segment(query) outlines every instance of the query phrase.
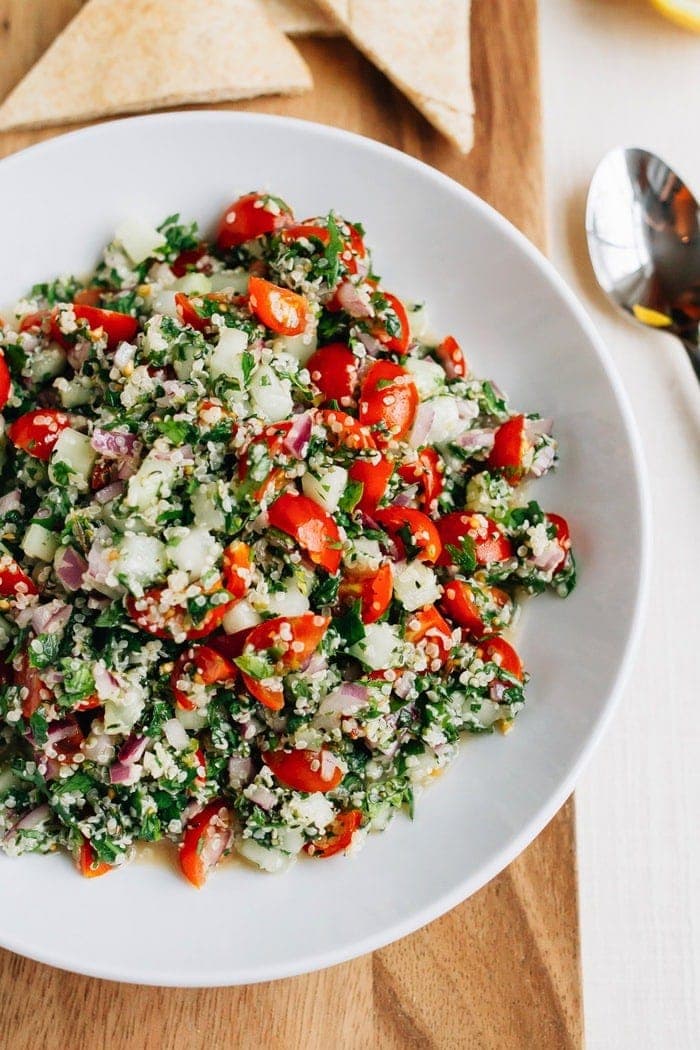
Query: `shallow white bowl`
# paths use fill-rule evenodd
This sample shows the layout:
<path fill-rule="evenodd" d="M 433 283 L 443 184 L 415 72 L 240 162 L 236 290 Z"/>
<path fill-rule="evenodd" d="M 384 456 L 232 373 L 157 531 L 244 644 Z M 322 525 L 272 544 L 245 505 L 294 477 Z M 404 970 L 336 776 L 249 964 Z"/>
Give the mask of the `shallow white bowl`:
<path fill-rule="evenodd" d="M 0 200 L 4 201 L 0 255 L 0 303 L 12 302 L 38 280 L 89 269 L 121 219 L 138 214 L 155 221 L 177 211 L 209 228 L 227 202 L 252 188 L 266 188 L 286 198 L 300 217 L 335 210 L 365 224 L 379 274 L 402 297 L 427 301 L 436 331 L 457 335 L 477 373 L 494 377 L 520 407 L 554 417 L 561 450 L 561 469 L 533 488 L 544 507 L 564 514 L 571 523 L 580 569 L 580 585 L 568 602 L 544 596 L 527 606 L 519 646 L 532 675 L 528 704 L 509 737 L 467 738 L 451 771 L 420 798 L 414 823 L 400 815 L 386 834 L 371 837 L 357 857 L 299 863 L 284 877 L 267 876 L 241 864 L 226 865 L 199 894 L 166 867 L 140 862 L 102 880 L 82 880 L 65 857 L 0 859 L 0 944 L 36 959 L 90 975 L 151 984 L 198 986 L 251 982 L 292 975 L 346 960 L 411 932 L 471 895 L 514 858 L 546 824 L 570 793 L 582 765 L 599 737 L 629 667 L 647 572 L 648 511 L 638 443 L 625 397 L 603 346 L 583 310 L 546 260 L 505 220 L 458 184 L 401 153 L 342 131 L 294 120 L 219 112 L 187 112 L 108 123 L 51 140 L 0 163 Z"/>

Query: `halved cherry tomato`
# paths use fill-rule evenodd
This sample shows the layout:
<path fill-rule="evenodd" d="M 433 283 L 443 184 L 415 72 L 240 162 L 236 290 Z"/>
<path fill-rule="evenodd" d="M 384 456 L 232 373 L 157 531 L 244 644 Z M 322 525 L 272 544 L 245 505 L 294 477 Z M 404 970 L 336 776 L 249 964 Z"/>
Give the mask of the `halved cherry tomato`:
<path fill-rule="evenodd" d="M 324 748 L 319 751 L 297 749 L 290 751 L 279 750 L 263 752 L 261 756 L 263 761 L 271 770 L 274 776 L 283 784 L 293 790 L 309 793 L 331 791 L 342 781 L 343 773 L 332 752 Z"/>
<path fill-rule="evenodd" d="M 279 334 L 291 336 L 300 334 L 305 330 L 308 308 L 308 302 L 303 296 L 258 277 L 251 276 L 249 280 L 249 304 L 251 312 L 270 330 Z"/>
<path fill-rule="evenodd" d="M 362 820 L 362 813 L 358 810 L 349 810 L 340 813 L 333 822 L 328 833 L 321 838 L 317 839 L 312 843 L 307 843 L 304 847 L 305 853 L 322 858 L 327 858 L 345 850 L 350 846 L 354 834 L 360 827 Z"/>
<path fill-rule="evenodd" d="M 386 563 L 375 572 L 348 575 L 342 582 L 339 589 L 339 593 L 341 600 L 361 601 L 360 613 L 363 623 L 368 624 L 374 623 L 381 617 L 388 607 L 391 601 L 393 593 L 393 573 L 390 564 Z"/>
<path fill-rule="evenodd" d="M 19 417 L 8 428 L 8 436 L 14 445 L 34 457 L 44 461 L 48 461 L 61 431 L 71 425 L 70 417 L 66 413 L 53 409 L 36 409 L 28 412 Z"/>
<path fill-rule="evenodd" d="M 389 349 L 404 354 L 408 349 L 411 336 L 407 312 L 402 302 L 394 294 L 387 292 L 381 292 L 398 318 L 401 332 L 395 336 L 390 336 L 381 322 L 373 327 L 373 334 L 378 339 Z"/>
<path fill-rule="evenodd" d="M 189 296 L 182 292 L 176 292 L 175 297 L 176 310 L 181 321 L 198 331 L 203 331 L 211 326 L 211 318 L 208 312 L 200 313 L 199 305 L 203 307 L 205 303 L 216 306 L 216 312 L 227 313 L 232 305 L 236 305 L 237 301 L 244 302 L 244 300 L 224 292 L 213 292 L 206 295 L 197 295 Z"/>
<path fill-rule="evenodd" d="M 443 490 L 444 484 L 443 476 L 444 470 L 444 463 L 434 448 L 426 447 L 420 450 L 416 462 L 402 466 L 399 471 L 401 478 L 410 484 L 416 484 L 420 486 L 419 500 L 425 511 L 431 511 L 435 509 L 437 499 Z"/>
<path fill-rule="evenodd" d="M 19 662 L 19 667 L 13 670 L 13 678 L 14 684 L 20 687 L 20 693 L 22 714 L 25 719 L 30 719 L 42 703 L 53 699 L 52 692 L 42 679 L 38 669 L 32 666 L 26 652 L 21 655 Z"/>
<path fill-rule="evenodd" d="M 309 359 L 306 366 L 310 374 L 312 383 L 321 391 L 325 402 L 333 400 L 345 405 L 353 396 L 356 386 L 358 361 L 347 345 L 340 343 L 332 343 L 317 349 Z"/>
<path fill-rule="evenodd" d="M 354 451 L 376 448 L 375 441 L 370 431 L 352 416 L 345 412 L 335 409 L 320 409 L 316 415 L 317 421 L 327 429 L 327 441 L 333 449 L 345 448 Z"/>
<path fill-rule="evenodd" d="M 429 659 L 431 669 L 438 669 L 433 667 L 434 661 L 439 666 L 443 665 L 448 658 L 454 645 L 451 628 L 435 607 L 431 605 L 409 615 L 404 635 L 406 639 L 416 645 L 425 644 L 426 655 Z"/>
<path fill-rule="evenodd" d="M 522 478 L 524 458 L 530 444 L 527 438 L 525 430 L 525 418 L 522 414 L 513 417 L 503 424 L 496 430 L 493 447 L 488 458 L 488 467 L 492 470 L 501 470 L 510 484 L 517 484 Z"/>
<path fill-rule="evenodd" d="M 196 684 L 209 685 L 234 679 L 238 670 L 233 663 L 215 649 L 206 645 L 197 645 L 189 648 L 180 654 L 171 673 L 170 684 L 177 706 L 184 710 L 195 710 L 197 706 L 186 689 L 183 689 L 179 683 L 186 682 L 191 678 Z"/>
<path fill-rule="evenodd" d="M 423 512 L 410 508 L 394 506 L 375 511 L 374 518 L 391 537 L 404 555 L 411 553 L 405 549 L 407 541 L 417 551 L 413 556 L 418 560 L 431 563 L 438 562 L 441 556 L 442 544 L 438 530 L 433 522 Z"/>
<path fill-rule="evenodd" d="M 270 525 L 293 537 L 312 562 L 332 574 L 337 573 L 341 559 L 341 543 L 339 530 L 334 520 L 320 505 L 308 497 L 290 491 L 282 494 L 271 505 L 268 512 Z"/>
<path fill-rule="evenodd" d="M 227 805 L 221 800 L 212 801 L 199 813 L 190 819 L 179 851 L 179 861 L 181 869 L 186 878 L 197 888 L 201 888 L 205 883 L 209 874 L 219 861 L 230 844 L 232 833 L 232 814 Z"/>
<path fill-rule="evenodd" d="M 523 679 L 523 668 L 522 661 L 513 647 L 500 636 L 489 636 L 480 640 L 478 647 L 478 653 L 485 662 L 493 662 L 520 681 Z"/>
<path fill-rule="evenodd" d="M 173 605 L 161 608 L 164 587 L 155 587 L 146 591 L 141 599 L 130 595 L 126 598 L 126 610 L 139 628 L 153 636 L 161 638 L 178 638 L 183 635 L 188 640 L 197 640 L 210 634 L 221 622 L 231 602 L 223 603 L 209 609 L 199 623 L 195 624 L 185 605 Z M 222 588 L 219 582 L 216 590 Z"/>
<path fill-rule="evenodd" d="M 380 360 L 371 366 L 362 382 L 359 409 L 359 420 L 363 425 L 375 428 L 375 439 L 378 445 L 388 444 L 392 439 L 399 440 L 403 439 L 411 429 L 419 401 L 417 389 L 412 375 L 406 370 L 390 361 Z"/>
<path fill-rule="evenodd" d="M 249 692 L 265 706 L 274 710 L 280 710 L 285 703 L 281 676 L 288 672 L 301 669 L 317 649 L 330 623 L 330 618 L 311 613 L 305 613 L 298 616 L 273 618 L 253 627 L 246 635 L 243 653 L 265 653 L 274 664 L 272 676 L 259 680 L 242 671 L 242 679 Z"/>
<path fill-rule="evenodd" d="M 289 244 L 301 239 L 305 239 L 310 240 L 315 239 L 321 242 L 325 246 L 330 242 L 330 234 L 328 228 L 311 222 L 306 222 L 299 224 L 291 225 L 284 228 L 281 233 L 281 238 L 284 243 Z"/>
<path fill-rule="evenodd" d="M 196 265 L 202 257 L 208 254 L 208 246 L 203 243 L 194 248 L 182 251 L 170 265 L 170 268 L 177 278 L 183 277 L 191 270 L 196 269 Z"/>
<path fill-rule="evenodd" d="M 92 878 L 99 877 L 111 871 L 113 866 L 98 860 L 93 845 L 84 837 L 79 850 L 78 863 L 79 870 L 81 875 L 87 878 Z"/>
<path fill-rule="evenodd" d="M 439 345 L 436 349 L 436 354 L 449 378 L 465 378 L 468 374 L 468 367 L 466 359 L 460 346 L 453 336 L 447 336 Z"/>
<path fill-rule="evenodd" d="M 8 366 L 4 356 L 0 351 L 0 411 L 2 411 L 7 403 L 11 394 L 12 388 L 11 378 Z"/>
<path fill-rule="evenodd" d="M 562 557 L 553 570 L 554 574 L 565 564 L 571 547 L 570 529 L 567 520 L 559 515 L 551 513 L 546 515 L 547 521 L 554 526 L 556 533 L 556 540 L 562 550 Z"/>
<path fill-rule="evenodd" d="M 79 702 L 74 706 L 73 710 L 77 712 L 82 712 L 95 709 L 103 706 L 103 702 L 96 693 Z"/>
<path fill-rule="evenodd" d="M 234 599 L 241 599 L 246 593 L 250 584 L 251 556 L 250 546 L 242 541 L 234 541 L 225 548 L 223 555 L 223 576 L 225 589 L 231 594 Z"/>
<path fill-rule="evenodd" d="M 482 635 L 487 626 L 483 619 L 471 585 L 465 581 L 460 579 L 447 581 L 440 603 L 441 610 L 452 620 L 461 626 L 469 633 L 478 637 Z M 502 607 L 508 603 L 509 599 L 506 593 L 497 588 L 488 588 L 491 598 L 498 606 Z M 486 589 L 486 585 L 482 585 L 482 589 Z"/>
<path fill-rule="evenodd" d="M 220 221 L 216 238 L 218 246 L 223 249 L 229 249 L 266 234 L 272 233 L 284 227 L 294 219 L 291 209 L 282 201 L 257 192 L 252 192 L 239 198 L 226 209 Z M 268 203 L 272 204 L 271 210 Z"/>
<path fill-rule="evenodd" d="M 495 521 L 485 515 L 466 511 L 450 513 L 438 521 L 437 526 L 443 547 L 442 553 L 437 563 L 442 566 L 454 564 L 452 554 L 447 548 L 452 545 L 460 551 L 465 536 L 470 536 L 474 543 L 476 561 L 478 565 L 487 566 L 495 562 L 505 561 L 513 556 L 513 549 L 509 539 Z"/>
<path fill-rule="evenodd" d="M 281 455 L 284 445 L 284 441 L 292 426 L 291 420 L 284 420 L 265 427 L 262 434 L 252 439 L 239 459 L 238 470 L 238 475 L 241 480 L 245 480 L 248 475 L 251 449 L 258 444 L 266 445 L 269 458 L 275 458 Z M 278 467 L 274 467 L 253 493 L 253 498 L 259 502 L 269 493 L 278 489 L 284 484 L 284 470 Z"/>
<path fill-rule="evenodd" d="M 394 463 L 383 455 L 375 459 L 356 459 L 350 467 L 348 474 L 350 481 L 362 483 L 363 489 L 357 507 L 365 514 L 372 516 L 385 493 L 394 469 Z"/>
<path fill-rule="evenodd" d="M 350 231 L 349 235 L 345 239 L 341 259 L 349 274 L 354 275 L 359 272 L 359 261 L 364 261 L 368 255 L 362 236 L 357 228 L 351 224 L 347 224 Z M 297 240 L 304 238 L 308 240 L 316 239 L 325 247 L 330 243 L 330 234 L 327 226 L 323 226 L 311 220 L 300 224 L 288 226 L 282 230 L 281 237 L 284 243 L 292 243 Z"/>
<path fill-rule="evenodd" d="M 82 305 L 78 304 L 73 307 L 77 319 L 86 321 L 90 331 L 97 331 L 102 329 L 107 338 L 108 349 L 114 349 L 121 341 L 132 342 L 138 331 L 138 320 L 130 315 L 111 310 L 102 309 L 92 305 Z"/>
<path fill-rule="evenodd" d="M 61 330 L 58 323 L 58 310 L 44 310 L 28 314 L 22 317 L 19 327 L 20 332 L 31 331 L 41 331 L 49 335 L 51 339 L 65 349 L 71 346 L 65 335 Z"/>
<path fill-rule="evenodd" d="M 7 553 L 1 553 L 0 558 L 0 597 L 15 597 L 19 595 L 33 595 L 38 593 L 38 589 L 33 580 L 24 572 L 16 561 Z"/>

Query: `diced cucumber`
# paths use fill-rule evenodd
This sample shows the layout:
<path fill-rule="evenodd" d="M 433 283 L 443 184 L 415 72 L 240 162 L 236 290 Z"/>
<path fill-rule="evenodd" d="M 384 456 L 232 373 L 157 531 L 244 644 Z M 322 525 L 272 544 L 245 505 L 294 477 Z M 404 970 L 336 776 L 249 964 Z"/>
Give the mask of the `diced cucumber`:
<path fill-rule="evenodd" d="M 175 300 L 176 292 L 169 287 L 161 289 L 155 296 L 152 303 L 154 314 L 168 316 L 175 319 L 179 317 Z"/>
<path fill-rule="evenodd" d="M 177 536 L 168 542 L 167 553 L 169 561 L 175 568 L 187 573 L 191 580 L 200 579 L 207 571 L 213 567 L 221 556 L 223 550 L 222 546 L 206 529 L 199 527 L 192 527 L 185 530 L 181 530 L 183 534 Z"/>
<path fill-rule="evenodd" d="M 65 464 L 71 472 L 69 476 L 69 483 L 81 490 L 87 490 L 89 479 L 96 456 L 96 452 L 92 447 L 88 436 L 68 427 L 60 432 L 52 453 L 49 469 L 49 478 L 56 484 L 65 483 L 62 472 L 57 469 L 59 464 Z"/>
<path fill-rule="evenodd" d="M 245 385 L 242 361 L 242 355 L 248 345 L 248 338 L 245 332 L 240 329 L 224 327 L 220 329 L 217 344 L 213 348 L 210 354 L 208 367 L 212 378 L 224 375 L 238 380 L 243 390 Z"/>
<path fill-rule="evenodd" d="M 409 563 L 394 567 L 394 579 L 393 588 L 395 596 L 403 605 L 406 610 L 411 612 L 430 604 L 434 604 L 440 598 L 442 591 L 434 571 L 428 566 L 421 562 L 415 560 Z"/>
<path fill-rule="evenodd" d="M 285 582 L 285 589 L 269 593 L 268 611 L 276 616 L 295 616 L 300 615 L 308 611 L 310 607 L 308 596 L 301 590 L 296 579 L 292 578 Z"/>
<path fill-rule="evenodd" d="M 237 851 L 244 857 L 254 863 L 263 870 L 269 873 L 280 873 L 286 870 L 293 861 L 293 857 L 279 850 L 265 847 L 252 838 L 238 840 L 236 844 Z"/>
<path fill-rule="evenodd" d="M 292 413 L 293 403 L 290 380 L 280 378 L 270 366 L 261 366 L 256 369 L 251 378 L 249 385 L 250 395 L 256 411 L 266 419 L 273 421 L 284 419 Z"/>
<path fill-rule="evenodd" d="M 13 629 L 8 621 L 4 617 L 0 616 L 0 650 L 4 650 L 9 645 L 13 638 Z"/>
<path fill-rule="evenodd" d="M 188 295 L 198 295 L 205 294 L 211 291 L 211 280 L 207 275 L 197 272 L 189 272 L 174 282 L 170 287 L 175 291 L 180 291 Z"/>
<path fill-rule="evenodd" d="M 438 396 L 427 402 L 434 411 L 434 418 L 429 431 L 423 440 L 422 444 L 440 444 L 452 441 L 464 431 L 467 425 L 460 416 L 455 399 L 449 396 Z"/>
<path fill-rule="evenodd" d="M 158 538 L 145 535 L 130 534 L 123 537 L 119 545 L 119 555 L 114 571 L 118 577 L 124 579 L 129 590 L 141 593 L 143 587 L 156 581 L 164 576 L 166 567 L 165 545 Z"/>
<path fill-rule="evenodd" d="M 225 290 L 229 290 L 236 295 L 243 295 L 247 294 L 249 277 L 248 273 L 242 268 L 234 270 L 225 270 L 218 272 L 212 274 L 210 278 L 211 291 L 214 292 Z"/>
<path fill-rule="evenodd" d="M 408 357 L 404 366 L 413 376 L 421 401 L 435 396 L 444 391 L 446 375 L 442 367 L 437 363 L 427 358 L 423 359 Z"/>
<path fill-rule="evenodd" d="M 61 374 L 66 366 L 66 355 L 62 348 L 54 344 L 29 356 L 27 360 L 27 370 L 32 380 L 38 383 L 44 382 Z"/>
<path fill-rule="evenodd" d="M 115 232 L 115 240 L 119 242 L 126 252 L 133 263 L 137 265 L 149 258 L 159 249 L 165 246 L 167 242 L 163 234 L 157 231 L 153 225 L 141 219 L 133 217 L 122 222 Z"/>
<path fill-rule="evenodd" d="M 396 666 L 401 660 L 403 646 L 396 627 L 386 623 L 369 624 L 365 629 L 365 637 L 350 648 L 350 653 L 371 669 L 379 670 Z"/>
<path fill-rule="evenodd" d="M 206 529 L 217 532 L 224 530 L 226 522 L 224 513 L 220 507 L 217 500 L 218 486 L 216 482 L 208 482 L 200 485 L 190 498 L 190 504 L 193 512 L 195 524 Z"/>
<path fill-rule="evenodd" d="M 60 543 L 60 537 L 37 523 L 32 523 L 25 532 L 21 546 L 27 556 L 46 562 L 52 562 L 55 553 Z"/>
<path fill-rule="evenodd" d="M 91 403 L 95 390 L 94 380 L 87 376 L 75 375 L 70 381 L 64 377 L 58 378 L 53 384 L 58 393 L 63 407 L 69 409 Z"/>
<path fill-rule="evenodd" d="M 226 613 L 223 619 L 222 624 L 224 631 L 229 634 L 234 634 L 240 631 L 256 625 L 261 622 L 261 618 L 253 608 L 246 600 L 242 599 L 235 603 Z"/>
<path fill-rule="evenodd" d="M 340 466 L 333 466 L 320 472 L 317 476 L 308 471 L 302 477 L 302 488 L 305 495 L 319 504 L 330 514 L 336 511 L 348 481 L 348 471 Z"/>
<path fill-rule="evenodd" d="M 290 355 L 296 359 L 303 367 L 316 349 L 318 344 L 316 333 L 305 332 L 295 336 L 280 336 L 275 339 L 273 343 L 273 350 L 278 354 L 285 353 Z"/>
<path fill-rule="evenodd" d="M 164 458 L 152 449 L 145 458 L 136 474 L 129 479 L 125 503 L 129 506 L 144 510 L 160 497 L 164 497 L 170 494 L 172 485 L 179 472 L 179 467 L 174 458 Z"/>

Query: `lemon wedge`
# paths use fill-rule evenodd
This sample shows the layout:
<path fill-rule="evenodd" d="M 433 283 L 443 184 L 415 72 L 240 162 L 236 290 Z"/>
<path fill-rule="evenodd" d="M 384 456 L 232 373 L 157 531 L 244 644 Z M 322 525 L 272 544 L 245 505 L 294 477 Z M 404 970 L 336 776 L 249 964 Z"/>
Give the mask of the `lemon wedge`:
<path fill-rule="evenodd" d="M 685 28 L 700 33 L 700 0 L 651 0 L 654 6 L 663 14 Z"/>
<path fill-rule="evenodd" d="M 671 318 L 664 314 L 655 310 L 636 304 L 632 308 L 632 312 L 637 320 L 648 326 L 660 328 L 669 326 L 673 323 Z"/>

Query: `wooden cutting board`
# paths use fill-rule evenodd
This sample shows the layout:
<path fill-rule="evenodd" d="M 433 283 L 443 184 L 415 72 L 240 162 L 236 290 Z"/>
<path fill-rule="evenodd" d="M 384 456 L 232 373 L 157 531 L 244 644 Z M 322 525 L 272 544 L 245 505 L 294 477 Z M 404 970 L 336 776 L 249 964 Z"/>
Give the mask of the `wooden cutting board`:
<path fill-rule="evenodd" d="M 284 1050 L 342 1048 L 489 1048 L 493 1050 L 555 1050 L 582 1047 L 582 1030 L 573 803 L 569 802 L 522 856 L 474 897 L 423 930 L 374 954 L 313 975 L 245 988 L 188 991 L 135 987 L 69 975 L 0 950 L 0 1046 L 6 1050 L 123 1050 L 216 1050 L 220 1048 Z M 536 0 L 474 0 L 472 35 L 473 73 L 478 113 L 475 151 L 466 159 L 454 152 L 372 66 L 343 40 L 307 40 L 300 45 L 314 73 L 315 91 L 296 100 L 276 98 L 236 107 L 299 116 L 357 131 L 398 147 L 443 170 L 493 204 L 541 247 L 545 240 L 538 73 Z M 0 98 L 23 75 L 81 4 L 79 0 L 0 0 Z M 0 134 L 0 157 L 57 132 Z M 56 907 L 47 912 L 47 924 L 56 920 Z"/>

